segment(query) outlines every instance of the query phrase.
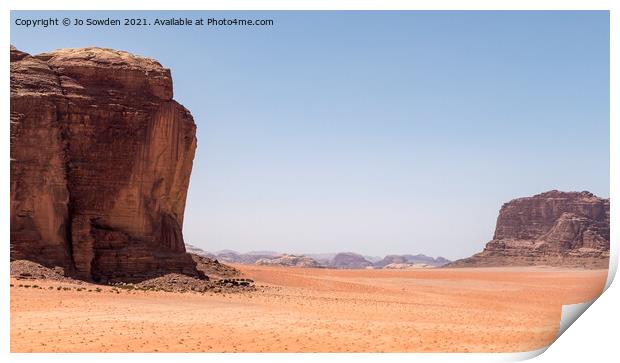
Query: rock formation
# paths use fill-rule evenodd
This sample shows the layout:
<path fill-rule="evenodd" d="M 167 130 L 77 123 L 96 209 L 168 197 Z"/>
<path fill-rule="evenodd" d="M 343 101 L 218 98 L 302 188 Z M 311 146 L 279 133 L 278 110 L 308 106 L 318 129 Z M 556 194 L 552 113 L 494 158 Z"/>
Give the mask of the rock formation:
<path fill-rule="evenodd" d="M 448 266 L 453 267 L 480 266 L 533 265 L 546 265 L 597 268 L 607 268 L 609 261 L 610 237 L 610 199 L 601 199 L 588 192 L 561 192 L 556 190 L 529 197 L 516 199 L 503 205 L 498 216 L 494 237 L 486 246 L 483 251 L 469 258 L 456 261 Z"/>
<path fill-rule="evenodd" d="M 378 268 L 387 268 L 387 266 L 391 265 L 393 266 L 389 268 L 397 268 L 396 266 L 402 265 L 406 267 L 409 265 L 427 265 L 432 267 L 435 266 L 442 266 L 451 262 L 443 257 L 434 258 L 423 254 L 419 254 L 415 255 L 406 254 L 404 255 L 387 255 L 381 260 L 374 263 L 373 265 Z"/>
<path fill-rule="evenodd" d="M 380 268 L 387 269 L 421 269 L 436 268 L 439 266 L 430 265 L 423 263 L 391 263 Z"/>
<path fill-rule="evenodd" d="M 198 247 L 192 245 L 188 243 L 185 243 L 186 252 L 195 255 L 211 259 L 215 259 L 218 257 L 213 254 L 206 251 Z"/>
<path fill-rule="evenodd" d="M 335 255 L 330 263 L 330 267 L 337 268 L 350 269 L 354 269 L 367 268 L 372 267 L 372 262 L 369 261 L 361 255 L 356 253 L 350 252 L 343 252 Z"/>
<path fill-rule="evenodd" d="M 255 252 L 241 253 L 231 250 L 223 250 L 210 253 L 216 259 L 223 262 L 228 263 L 251 264 L 255 264 L 259 260 L 263 258 L 272 258 L 281 255 L 280 253 L 267 251 L 263 252 Z"/>
<path fill-rule="evenodd" d="M 322 267 L 318 262 L 311 258 L 303 255 L 298 255 L 285 254 L 270 258 L 261 258 L 254 264 L 261 265 L 280 266 L 293 267 L 316 268 Z"/>
<path fill-rule="evenodd" d="M 11 47 L 10 55 L 11 114 L 10 143 L 11 169 L 11 259 L 27 259 L 49 266 L 62 266 L 69 275 L 97 281 L 143 279 L 162 272 L 198 273 L 191 257 L 186 253 L 182 233 L 183 215 L 196 144 L 196 126 L 189 111 L 173 100 L 171 73 L 154 60 L 115 50 L 98 48 L 64 49 L 32 56 Z"/>

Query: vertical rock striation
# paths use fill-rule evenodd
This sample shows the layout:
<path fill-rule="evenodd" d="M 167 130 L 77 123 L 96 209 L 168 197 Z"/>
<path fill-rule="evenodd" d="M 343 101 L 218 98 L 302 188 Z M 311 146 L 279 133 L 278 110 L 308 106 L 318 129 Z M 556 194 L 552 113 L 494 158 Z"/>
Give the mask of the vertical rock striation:
<path fill-rule="evenodd" d="M 172 83 L 170 72 L 154 60 L 115 50 L 98 48 L 64 49 L 33 56 L 11 48 L 11 258 L 32 260 L 47 265 L 62 266 L 68 273 L 81 278 L 100 281 L 117 280 L 138 280 L 169 271 L 198 275 L 193 259 L 185 252 L 182 230 L 184 209 L 196 145 L 195 124 L 189 111 L 172 99 Z"/>
<path fill-rule="evenodd" d="M 482 252 L 471 257 L 453 262 L 450 267 L 471 266 L 549 265 L 594 268 L 607 268 L 609 263 L 610 239 L 610 199 L 602 199 L 588 192 L 563 192 L 554 190 L 533 196 L 513 200 L 503 205 L 498 216 L 495 233 Z"/>

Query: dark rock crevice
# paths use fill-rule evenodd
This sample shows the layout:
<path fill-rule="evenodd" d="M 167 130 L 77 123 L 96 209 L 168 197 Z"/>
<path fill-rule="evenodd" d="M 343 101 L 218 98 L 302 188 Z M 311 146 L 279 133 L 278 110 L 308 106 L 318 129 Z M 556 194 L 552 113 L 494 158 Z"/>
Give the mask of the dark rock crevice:
<path fill-rule="evenodd" d="M 71 162 L 70 157 L 70 144 L 69 131 L 65 120 L 62 119 L 62 114 L 59 110 L 60 105 L 64 103 L 66 109 L 67 100 L 66 97 L 66 92 L 63 87 L 59 73 L 53 67 L 48 65 L 50 69 L 56 77 L 58 87 L 62 95 L 60 99 L 61 102 L 56 102 L 56 114 L 55 121 L 59 130 L 59 135 L 63 145 L 62 154 L 64 169 L 64 176 L 67 183 L 66 191 L 68 196 L 67 205 L 67 218 L 64 224 L 64 233 L 66 237 L 67 261 L 65 268 L 66 274 L 74 276 L 76 273 L 76 267 L 74 258 L 73 239 L 72 225 L 73 207 L 71 189 L 68 187 L 70 182 L 70 166 Z"/>

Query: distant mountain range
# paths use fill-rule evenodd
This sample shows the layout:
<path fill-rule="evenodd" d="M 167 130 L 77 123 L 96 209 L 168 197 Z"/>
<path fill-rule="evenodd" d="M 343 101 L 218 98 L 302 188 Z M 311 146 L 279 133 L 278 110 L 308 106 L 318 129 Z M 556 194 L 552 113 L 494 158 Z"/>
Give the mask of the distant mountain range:
<path fill-rule="evenodd" d="M 351 269 L 395 269 L 430 268 L 442 266 L 452 262 L 442 257 L 435 258 L 422 254 L 386 255 L 385 257 L 371 256 L 366 256 L 352 252 L 330 253 L 289 254 L 272 251 L 256 251 L 241 253 L 231 250 L 225 250 L 209 252 L 203 250 L 190 244 L 186 244 L 187 252 L 229 263 L 288 266 L 293 267 L 305 267 Z"/>

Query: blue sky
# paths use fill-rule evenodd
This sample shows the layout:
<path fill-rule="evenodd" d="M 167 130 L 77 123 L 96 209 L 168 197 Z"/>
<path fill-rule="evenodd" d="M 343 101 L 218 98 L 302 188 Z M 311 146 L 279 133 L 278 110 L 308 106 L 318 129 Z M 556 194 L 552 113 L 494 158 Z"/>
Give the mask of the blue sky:
<path fill-rule="evenodd" d="M 423 253 L 457 259 L 479 251 L 492 236 L 499 207 L 508 200 L 549 190 L 588 190 L 600 196 L 609 197 L 609 17 L 607 12 L 233 12 L 12 12 L 11 19 L 45 17 L 161 17 L 180 16 L 275 20 L 272 27 L 180 27 L 92 28 L 58 27 L 28 29 L 11 24 L 11 42 L 20 49 L 34 54 L 58 48 L 92 46 L 116 48 L 156 59 L 172 70 L 175 98 L 192 112 L 198 127 L 198 148 L 191 181 L 184 226 L 185 241 L 206 249 L 273 250 L 302 253 L 352 251 L 373 255 L 392 253 Z"/>

